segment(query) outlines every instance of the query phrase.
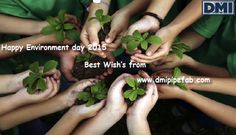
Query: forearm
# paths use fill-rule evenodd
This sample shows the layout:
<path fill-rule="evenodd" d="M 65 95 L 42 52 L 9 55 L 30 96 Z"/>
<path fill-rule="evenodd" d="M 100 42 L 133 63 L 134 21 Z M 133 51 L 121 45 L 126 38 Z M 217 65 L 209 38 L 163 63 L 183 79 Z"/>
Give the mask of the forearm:
<path fill-rule="evenodd" d="M 236 90 L 235 92 L 236 84 L 236 79 L 226 78 L 210 78 L 211 83 L 207 84 L 194 83 L 190 85 L 190 88 L 196 90 L 201 90 L 206 91 L 219 93 L 224 94 L 235 96 L 236 96 Z M 193 77 L 196 83 L 196 79 L 198 78 L 202 78 L 200 77 Z"/>
<path fill-rule="evenodd" d="M 150 4 L 149 9 L 148 7 L 147 12 L 151 12 L 156 14 L 163 19 L 164 19 L 167 14 L 171 8 L 175 1 L 176 0 L 152 0 L 152 2 Z"/>
<path fill-rule="evenodd" d="M 70 135 L 72 131 L 73 131 L 80 121 L 84 120 L 83 119 L 82 117 L 77 115 L 78 114 L 72 114 L 74 113 L 70 111 L 72 110 L 69 110 L 53 127 L 46 135 Z M 62 129 L 64 130 L 61 130 Z"/>
<path fill-rule="evenodd" d="M 45 40 L 45 36 L 40 35 L 36 35 L 34 36 L 28 37 L 13 41 L 12 41 L 5 43 L 1 44 L 4 46 L 17 46 L 22 48 L 22 50 L 23 52 L 26 48 L 27 44 L 36 45 L 43 44 L 47 43 L 47 40 Z M 2 49 L 0 49 L 0 59 L 5 58 L 7 58 L 18 54 L 21 53 L 19 49 L 17 52 L 13 52 L 6 50 L 5 51 L 2 47 Z"/>
<path fill-rule="evenodd" d="M 184 63 L 185 63 L 184 65 L 193 69 L 201 74 L 201 75 L 213 77 L 230 77 L 230 76 L 227 70 L 223 68 L 215 66 L 207 65 L 199 62 L 195 60 L 190 57 L 186 56 L 185 55 L 183 59 L 186 59 Z"/>
<path fill-rule="evenodd" d="M 47 101 L 41 103 L 30 105 L 23 107 L 11 112 L 0 117 L 0 130 L 6 130 L 16 126 L 20 124 L 46 115 L 62 110 L 66 108 L 67 106 L 63 103 L 62 102 L 58 96 L 55 97 Z"/>
<path fill-rule="evenodd" d="M 146 1 L 142 0 L 133 0 L 132 2 L 120 10 L 118 11 L 123 11 L 129 14 L 130 18 L 131 17 L 137 13 L 143 10 L 149 5 L 150 1 L 151 0 L 144 0 Z"/>
<path fill-rule="evenodd" d="M 190 91 L 186 94 L 184 100 L 190 104 L 197 108 L 209 116 L 218 121 L 222 123 L 235 128 L 236 126 L 236 121 L 235 117 L 234 117 L 236 113 L 236 109 L 218 102 L 215 101 L 200 95 L 194 92 Z"/>
<path fill-rule="evenodd" d="M 184 9 L 168 26 L 169 27 L 174 31 L 175 31 L 176 36 L 177 35 L 192 24 L 193 23 L 202 16 L 202 0 L 192 0 Z"/>
<path fill-rule="evenodd" d="M 17 75 L 1 75 L 0 78 L 0 94 L 4 94 L 13 93 L 22 88 L 23 86 L 24 85 L 20 82 L 19 81 L 19 76 Z M 23 80 L 22 78 L 21 82 Z"/>
<path fill-rule="evenodd" d="M 113 114 L 112 111 L 108 111 L 103 109 L 94 117 L 90 119 L 82 125 L 76 129 L 73 135 L 102 135 L 118 121 L 122 118 L 123 114 Z M 116 117 L 120 115 L 122 117 Z"/>
<path fill-rule="evenodd" d="M 127 124 L 129 135 L 151 135 L 151 133 L 147 119 L 145 119 L 133 118 L 128 116 L 127 119 Z"/>
<path fill-rule="evenodd" d="M 26 19 L 23 19 L 15 17 L 5 15 L 1 14 L 0 15 L 0 33 L 11 34 L 28 35 L 32 35 L 39 34 L 42 28 L 46 26 L 47 24 L 47 22 L 38 21 Z"/>

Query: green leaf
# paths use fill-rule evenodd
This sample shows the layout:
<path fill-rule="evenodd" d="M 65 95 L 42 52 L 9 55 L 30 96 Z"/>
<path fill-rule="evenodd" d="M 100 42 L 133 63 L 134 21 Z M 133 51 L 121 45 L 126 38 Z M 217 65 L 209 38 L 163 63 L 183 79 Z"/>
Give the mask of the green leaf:
<path fill-rule="evenodd" d="M 88 92 L 80 92 L 79 94 L 78 92 L 77 98 L 78 100 L 87 101 L 88 101 L 91 96 L 92 95 Z"/>
<path fill-rule="evenodd" d="M 129 77 L 126 81 L 129 86 L 133 88 L 135 88 L 135 79 L 130 78 Z"/>
<path fill-rule="evenodd" d="M 182 42 L 181 41 L 180 37 L 176 37 L 174 41 L 174 44 L 178 43 Z"/>
<path fill-rule="evenodd" d="M 103 100 L 106 96 L 105 94 L 97 94 L 96 93 L 95 98 L 99 100 Z"/>
<path fill-rule="evenodd" d="M 175 69 L 174 67 L 173 76 L 175 78 L 177 78 L 181 76 L 181 72 L 180 68 L 176 67 Z"/>
<path fill-rule="evenodd" d="M 98 93 L 99 91 L 99 87 L 95 85 L 94 84 L 91 88 L 91 93 L 94 94 Z"/>
<path fill-rule="evenodd" d="M 142 36 L 144 40 L 149 36 L 149 33 L 147 32 L 145 32 Z"/>
<path fill-rule="evenodd" d="M 97 17 L 91 17 L 87 20 L 90 21 L 95 19 L 96 21 L 97 19 Z"/>
<path fill-rule="evenodd" d="M 187 45 L 183 43 L 178 43 L 180 44 L 175 44 L 175 46 L 184 52 L 186 52 L 191 51 L 191 47 L 190 47 Z"/>
<path fill-rule="evenodd" d="M 61 22 L 64 23 L 65 19 L 66 10 L 60 10 L 58 14 L 58 17 Z"/>
<path fill-rule="evenodd" d="M 127 47 L 128 51 L 132 53 L 137 47 L 138 47 L 139 43 L 140 42 L 132 40 L 128 42 Z"/>
<path fill-rule="evenodd" d="M 32 63 L 29 67 L 30 71 L 32 71 L 34 73 L 39 73 L 39 62 L 36 62 Z"/>
<path fill-rule="evenodd" d="M 174 48 L 172 48 L 172 52 L 176 55 L 181 59 L 183 58 L 183 52 L 181 50 Z"/>
<path fill-rule="evenodd" d="M 52 26 L 47 26 L 43 28 L 40 33 L 44 35 L 48 35 L 52 34 L 56 31 L 54 27 Z"/>
<path fill-rule="evenodd" d="M 53 69 L 57 69 L 56 68 L 58 64 L 58 62 L 54 60 L 49 60 L 51 61 L 46 62 L 44 66 L 43 73 L 47 73 L 49 71 Z"/>
<path fill-rule="evenodd" d="M 80 39 L 80 33 L 76 30 L 68 30 L 70 31 L 66 31 L 66 37 L 71 40 L 75 41 L 79 41 Z"/>
<path fill-rule="evenodd" d="M 136 29 L 133 33 L 133 36 L 139 39 L 143 37 L 142 36 L 141 33 L 137 30 Z"/>
<path fill-rule="evenodd" d="M 87 107 L 91 106 L 95 104 L 95 99 L 91 97 L 92 98 L 89 98 L 87 103 L 86 104 Z"/>
<path fill-rule="evenodd" d="M 64 39 L 65 39 L 64 32 L 63 30 L 59 30 L 61 31 L 56 31 L 55 35 L 56 33 L 56 38 L 58 42 L 63 43 Z"/>
<path fill-rule="evenodd" d="M 143 89 L 137 89 L 137 94 L 141 96 L 145 94 L 145 90 Z"/>
<path fill-rule="evenodd" d="M 160 37 L 154 35 L 152 36 L 151 36 L 147 39 L 148 43 L 149 43 L 153 45 L 158 45 L 162 43 L 162 41 Z"/>
<path fill-rule="evenodd" d="M 141 47 L 143 50 L 147 50 L 148 46 L 148 42 L 144 40 L 144 41 L 141 42 Z"/>
<path fill-rule="evenodd" d="M 34 74 L 32 75 L 31 75 L 27 77 L 24 79 L 23 80 L 23 86 L 25 87 L 32 86 L 32 85 L 35 81 L 36 80 L 38 79 L 38 76 Z"/>
<path fill-rule="evenodd" d="M 46 81 L 42 78 L 40 78 L 37 82 L 37 88 L 42 91 L 45 91 L 47 89 L 47 85 Z"/>
<path fill-rule="evenodd" d="M 57 26 L 59 23 L 56 18 L 53 18 L 52 16 L 48 16 L 50 17 L 47 17 L 47 21 L 50 25 L 55 26 Z"/>
<path fill-rule="evenodd" d="M 129 35 L 122 37 L 122 42 L 123 44 L 127 44 L 129 41 L 134 39 L 133 36 Z"/>
<path fill-rule="evenodd" d="M 123 95 L 124 95 L 125 98 L 128 99 L 133 90 L 126 90 Z"/>
<path fill-rule="evenodd" d="M 27 93 L 31 95 L 35 93 L 37 90 L 35 89 L 33 89 L 30 87 L 27 88 Z"/>
<path fill-rule="evenodd" d="M 101 18 L 103 14 L 103 10 L 102 9 L 98 9 L 95 14 L 97 18 Z"/>
<path fill-rule="evenodd" d="M 75 26 L 73 24 L 67 23 L 65 24 L 64 25 L 64 29 L 67 30 L 71 30 L 75 28 Z"/>
<path fill-rule="evenodd" d="M 106 16 L 102 16 L 102 23 L 105 24 L 111 22 L 111 18 L 112 20 L 111 16 L 105 15 Z"/>
<path fill-rule="evenodd" d="M 180 89 L 184 90 L 188 90 L 188 88 L 187 88 L 185 83 L 176 83 L 175 85 L 179 87 Z"/>
<path fill-rule="evenodd" d="M 37 79 L 32 83 L 33 84 L 27 87 L 27 92 L 30 94 L 34 94 L 37 90 L 37 83 L 38 79 Z"/>
<path fill-rule="evenodd" d="M 133 90 L 130 95 L 129 98 L 129 100 L 133 102 L 134 101 L 136 100 L 138 95 L 137 96 L 137 91 L 135 90 Z"/>

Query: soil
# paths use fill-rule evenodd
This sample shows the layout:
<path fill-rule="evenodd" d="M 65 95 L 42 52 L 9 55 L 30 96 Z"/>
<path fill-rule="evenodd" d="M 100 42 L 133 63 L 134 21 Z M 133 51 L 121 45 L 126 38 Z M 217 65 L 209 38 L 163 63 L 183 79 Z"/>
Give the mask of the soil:
<path fill-rule="evenodd" d="M 106 23 L 104 26 L 104 32 L 102 29 L 99 31 L 98 36 L 100 42 L 100 44 L 103 40 L 104 42 L 106 37 L 110 31 L 111 27 L 111 23 Z"/>
<path fill-rule="evenodd" d="M 89 63 L 99 63 L 97 62 L 101 63 L 99 68 L 85 68 L 84 63 L 86 62 L 80 62 L 75 64 L 73 71 L 73 76 L 80 80 L 84 79 L 95 78 L 98 76 L 102 75 L 103 73 L 107 71 L 107 68 L 104 68 L 104 66 L 103 62 L 107 62 L 109 61 L 108 59 L 104 59 L 100 57 L 96 56 L 89 61 Z"/>
<path fill-rule="evenodd" d="M 132 106 L 135 101 L 131 102 L 129 99 L 125 99 L 125 102 L 129 105 L 127 106 Z M 128 87 L 127 83 L 123 88 L 123 92 L 127 91 L 125 90 L 130 90 L 131 89 L 129 85 Z M 140 86 L 142 88 L 145 90 L 146 90 L 147 84 L 142 83 Z M 144 96 L 145 94 L 142 96 L 138 96 L 136 100 L 136 101 L 140 98 Z"/>

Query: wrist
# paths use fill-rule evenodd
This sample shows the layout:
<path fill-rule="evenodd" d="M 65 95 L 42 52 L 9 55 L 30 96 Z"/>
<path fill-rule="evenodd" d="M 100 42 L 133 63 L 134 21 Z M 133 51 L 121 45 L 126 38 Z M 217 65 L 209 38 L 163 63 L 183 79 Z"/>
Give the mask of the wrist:
<path fill-rule="evenodd" d="M 152 29 L 160 28 L 160 24 L 159 20 L 152 16 L 146 15 L 144 15 L 142 19 L 147 20 L 149 22 L 152 27 Z"/>
<path fill-rule="evenodd" d="M 119 121 L 117 120 L 121 119 L 126 112 L 126 110 L 122 109 L 110 109 L 105 107 L 105 108 L 101 110 L 101 113 L 106 115 L 108 120 Z"/>
<path fill-rule="evenodd" d="M 30 71 L 29 70 L 24 72 L 16 74 L 15 74 L 13 78 L 15 80 L 12 81 L 16 87 L 17 90 L 24 88 L 23 84 L 23 80 L 30 75 L 29 74 Z"/>
<path fill-rule="evenodd" d="M 35 30 L 34 34 L 40 34 L 42 29 L 48 25 L 48 22 L 46 21 L 40 21 L 39 23 L 38 21 L 35 27 L 34 26 Z"/>
<path fill-rule="evenodd" d="M 197 63 L 194 59 L 186 55 L 185 54 L 183 60 L 184 58 L 184 65 L 192 68 L 193 66 L 194 68 Z"/>
<path fill-rule="evenodd" d="M 134 123 L 134 124 L 138 122 L 139 124 L 139 122 L 143 122 L 147 121 L 147 117 L 139 115 L 129 115 L 128 113 L 127 118 L 127 123 L 132 123 L 130 124 Z"/>

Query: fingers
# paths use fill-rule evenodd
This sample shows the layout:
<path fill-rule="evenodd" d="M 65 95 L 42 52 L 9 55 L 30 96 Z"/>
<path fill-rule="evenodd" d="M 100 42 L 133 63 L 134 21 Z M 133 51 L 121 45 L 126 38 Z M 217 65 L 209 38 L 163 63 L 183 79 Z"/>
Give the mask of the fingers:
<path fill-rule="evenodd" d="M 86 46 L 90 44 L 88 43 L 90 43 L 88 39 L 88 35 L 87 31 L 83 30 L 82 31 L 80 37 L 81 42 L 82 40 L 82 44 Z"/>
<path fill-rule="evenodd" d="M 90 28 L 88 29 L 89 39 L 89 43 L 90 43 L 94 46 L 98 46 L 99 44 L 98 33 L 99 29 L 97 32 L 94 28 Z"/>
<path fill-rule="evenodd" d="M 91 107 L 92 110 L 90 111 L 98 112 L 101 108 L 102 110 L 102 108 L 105 104 L 105 100 L 103 100 L 98 103 L 92 106 Z"/>
<path fill-rule="evenodd" d="M 117 27 L 112 27 L 105 40 L 105 42 L 109 44 L 113 42 L 117 36 L 117 35 L 122 31 L 116 28 Z"/>
<path fill-rule="evenodd" d="M 79 81 L 79 82 L 74 85 L 76 85 L 76 89 L 77 91 L 81 91 L 88 87 L 93 85 L 97 83 L 99 81 L 96 79 L 84 79 L 86 80 Z"/>
<path fill-rule="evenodd" d="M 50 98 L 56 95 L 57 92 L 59 91 L 60 81 L 55 81 L 52 77 L 51 79 L 53 87 L 53 89 L 48 98 Z"/>
<path fill-rule="evenodd" d="M 44 74 L 47 76 L 53 76 L 54 79 L 59 80 L 61 76 L 61 75 L 60 71 L 56 69 L 53 69 Z"/>
<path fill-rule="evenodd" d="M 71 82 L 75 82 L 80 81 L 76 78 L 75 78 L 71 72 L 71 70 L 62 70 L 63 73 L 66 79 Z"/>

